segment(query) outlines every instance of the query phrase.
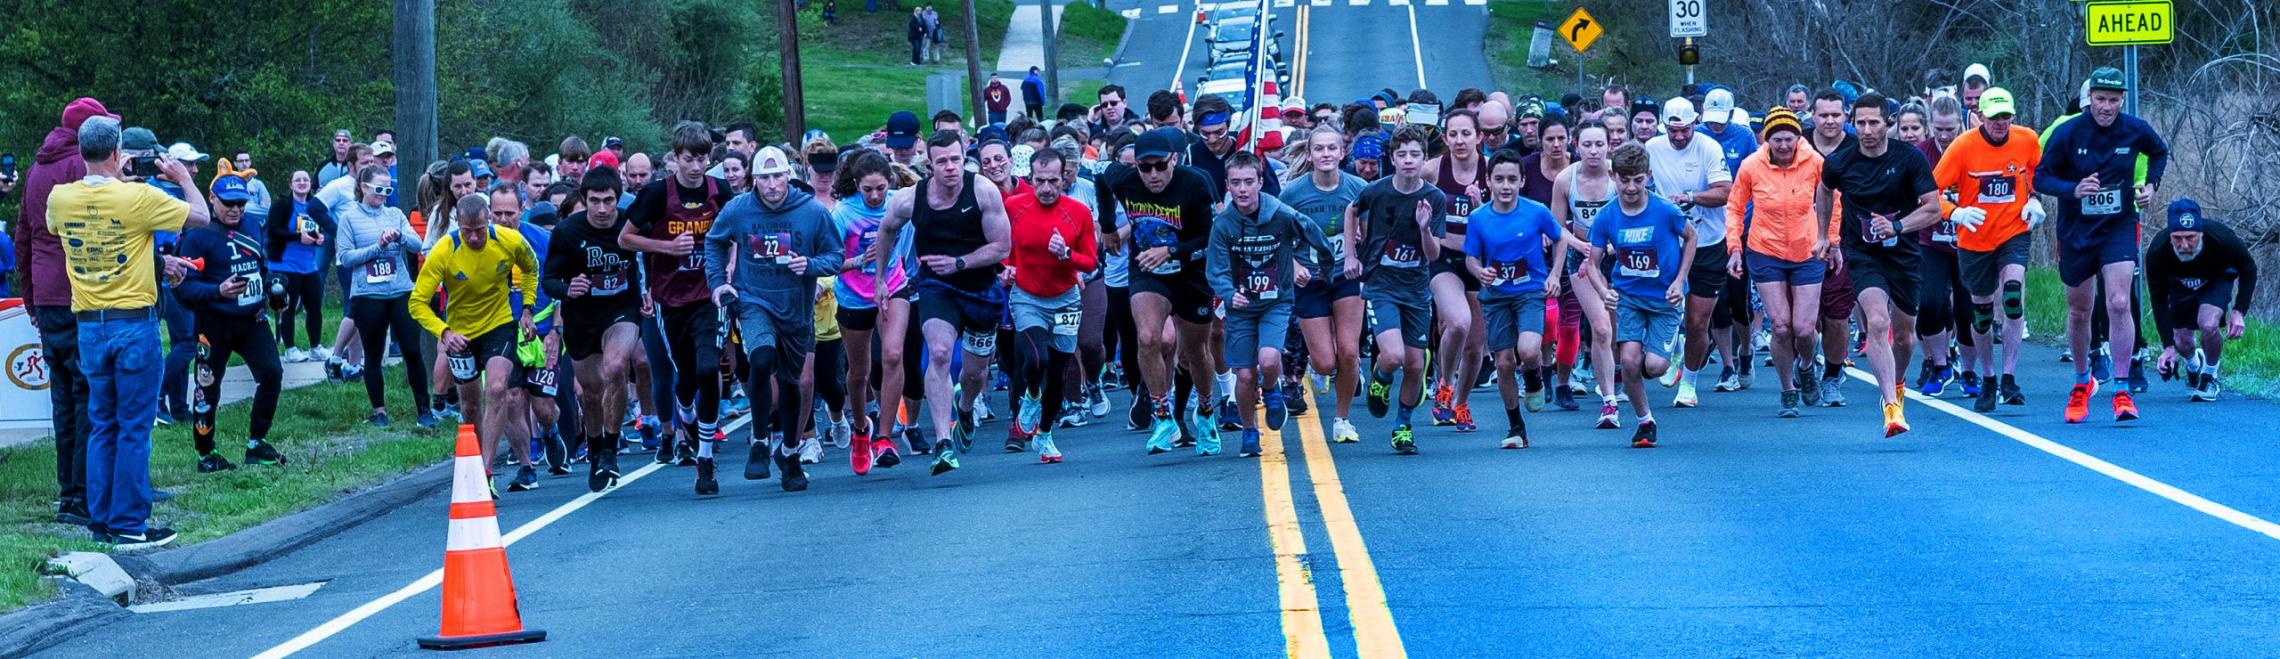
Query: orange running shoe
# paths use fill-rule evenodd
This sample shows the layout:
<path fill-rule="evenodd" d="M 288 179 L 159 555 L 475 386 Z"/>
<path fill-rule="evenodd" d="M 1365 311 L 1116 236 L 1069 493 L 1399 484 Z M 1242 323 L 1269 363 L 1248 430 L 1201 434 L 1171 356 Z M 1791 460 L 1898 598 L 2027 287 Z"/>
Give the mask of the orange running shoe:
<path fill-rule="evenodd" d="M 2127 390 L 2116 391 L 2112 399 L 2112 408 L 2115 421 L 2120 422 L 2134 421 L 2139 418 L 2139 412 Z"/>
<path fill-rule="evenodd" d="M 2086 419 L 2089 399 L 2095 394 L 2096 385 L 2094 380 L 2092 383 L 2079 383 L 2074 385 L 2069 395 L 2064 414 L 2066 423 L 2079 423 Z M 2116 409 L 2118 414 L 2121 405 L 2117 401 Z"/>
<path fill-rule="evenodd" d="M 1885 433 L 1888 438 L 1907 432 L 1910 428 L 1904 418 L 1902 405 L 1895 403 L 1883 405 Z"/>
<path fill-rule="evenodd" d="M 1454 423 L 1458 432 L 1474 432 L 1477 428 L 1469 408 L 1469 404 L 1460 404 L 1454 408 Z"/>

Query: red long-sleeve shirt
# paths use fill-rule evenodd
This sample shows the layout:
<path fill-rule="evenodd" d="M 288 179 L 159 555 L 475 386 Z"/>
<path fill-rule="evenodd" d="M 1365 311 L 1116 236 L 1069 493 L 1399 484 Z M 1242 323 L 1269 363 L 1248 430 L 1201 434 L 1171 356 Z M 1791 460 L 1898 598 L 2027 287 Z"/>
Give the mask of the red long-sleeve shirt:
<path fill-rule="evenodd" d="M 1091 209 L 1082 203 L 1064 196 L 1048 207 L 1039 203 L 1034 194 L 1022 194 L 1004 200 L 1011 228 L 1012 248 L 1007 264 L 1013 268 L 1015 285 L 1025 292 L 1041 297 L 1049 297 L 1064 294 L 1079 283 L 1079 276 L 1094 270 L 1098 264 Z M 1070 257 L 1064 260 L 1055 255 L 1048 246 L 1056 230 L 1070 248 Z"/>

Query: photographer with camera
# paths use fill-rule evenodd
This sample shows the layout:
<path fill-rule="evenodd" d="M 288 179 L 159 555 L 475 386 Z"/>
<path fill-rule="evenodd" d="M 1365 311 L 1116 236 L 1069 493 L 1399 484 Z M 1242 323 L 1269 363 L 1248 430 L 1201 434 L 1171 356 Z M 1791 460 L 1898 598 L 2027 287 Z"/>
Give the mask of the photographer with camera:
<path fill-rule="evenodd" d="M 256 384 L 244 457 L 245 464 L 281 465 L 285 458 L 264 441 L 279 400 L 282 368 L 266 309 L 282 307 L 283 286 L 268 269 L 262 237 L 243 221 L 251 197 L 244 177 L 227 171 L 215 178 L 210 191 L 214 220 L 205 227 L 185 233 L 177 244 L 177 255 L 202 265 L 192 269 L 172 286 L 177 299 L 194 314 L 197 331 L 191 405 L 194 447 L 200 457 L 196 467 L 200 473 L 211 473 L 235 468 L 216 451 L 215 422 L 223 378 L 233 354 L 243 360 Z"/>
<path fill-rule="evenodd" d="M 176 201 L 155 187 L 125 180 L 130 176 L 161 176 L 185 188 L 196 185 L 183 165 L 148 146 L 131 152 L 124 148 L 121 125 L 112 117 L 87 118 L 78 130 L 78 146 L 87 176 L 77 181 L 55 186 L 48 198 L 48 225 L 61 241 L 84 370 L 88 378 L 87 501 L 95 539 L 123 549 L 153 548 L 174 540 L 173 529 L 149 527 L 152 491 L 149 481 L 150 437 L 162 372 L 157 309 L 159 298 L 156 234 L 206 225 L 210 215 L 204 195 Z M 171 258 L 166 267 L 170 276 L 181 276 L 186 264 Z"/>
<path fill-rule="evenodd" d="M 15 227 L 15 261 L 24 271 L 22 296 L 29 302 L 50 373 L 48 390 L 57 460 L 58 504 L 56 519 L 59 523 L 84 526 L 90 524 L 86 477 L 89 388 L 80 366 L 77 321 L 72 309 L 72 287 L 67 277 L 62 242 L 49 228 L 47 215 L 49 194 L 55 187 L 80 180 L 88 172 L 79 152 L 78 131 L 87 120 L 98 116 L 118 120 L 93 98 L 77 98 L 63 109 L 60 123 L 47 134 L 23 180 L 23 198 Z"/>

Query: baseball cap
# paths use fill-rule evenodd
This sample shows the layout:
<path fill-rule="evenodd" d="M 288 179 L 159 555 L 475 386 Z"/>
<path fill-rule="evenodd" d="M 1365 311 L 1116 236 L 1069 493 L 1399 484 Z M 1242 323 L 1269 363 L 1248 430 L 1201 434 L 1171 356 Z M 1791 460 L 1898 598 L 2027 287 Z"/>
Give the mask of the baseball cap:
<path fill-rule="evenodd" d="M 168 154 L 177 161 L 194 162 L 206 159 L 208 155 L 198 151 L 187 142 L 177 142 L 167 148 Z"/>
<path fill-rule="evenodd" d="M 2182 231 L 2199 232 L 2203 231 L 2203 223 L 2202 210 L 2196 201 L 2189 198 L 2182 198 L 2172 202 L 2168 208 L 2167 215 L 2168 219 L 2167 223 L 2168 229 L 2174 232 Z"/>
<path fill-rule="evenodd" d="M 1731 123 L 1735 104 L 1732 92 L 1723 88 L 1711 89 L 1704 96 L 1704 105 L 1701 119 L 1706 123 Z"/>
<path fill-rule="evenodd" d="M 2093 90 L 2102 89 L 2128 92 L 2128 86 L 2121 71 L 2113 67 L 2099 67 L 2092 72 L 2088 80 L 2088 88 Z"/>
<path fill-rule="evenodd" d="M 759 150 L 755 157 L 752 173 L 755 177 L 790 173 L 792 169 L 789 158 L 782 150 L 774 146 L 768 146 Z"/>
<path fill-rule="evenodd" d="M 909 111 L 898 111 L 889 116 L 886 125 L 886 144 L 890 149 L 910 149 L 916 142 L 920 126 L 917 116 Z"/>
<path fill-rule="evenodd" d="M 471 175 L 475 178 L 490 178 L 495 176 L 485 160 L 481 159 L 469 159 L 469 163 L 471 170 Z"/>
<path fill-rule="evenodd" d="M 840 158 L 840 153 L 836 151 L 815 151 L 806 154 L 808 167 L 813 171 L 819 174 L 830 174 L 836 171 Z"/>
<path fill-rule="evenodd" d="M 589 169 L 607 166 L 618 170 L 621 166 L 620 160 L 614 152 L 605 149 L 596 152 L 589 157 L 586 164 Z"/>
<path fill-rule="evenodd" d="M 1991 84 L 1992 78 L 1989 68 L 1985 65 L 1980 63 L 1972 63 L 1965 70 L 1963 80 L 1968 82 L 1976 78 L 1987 84 Z"/>
<path fill-rule="evenodd" d="M 251 195 L 248 191 L 245 179 L 235 174 L 229 174 L 216 177 L 209 189 L 217 199 L 224 202 L 244 202 L 250 199 Z"/>
<path fill-rule="evenodd" d="M 2011 93 L 2000 87 L 1990 87 L 1983 91 L 1980 97 L 1978 109 L 1982 116 L 1992 118 L 2002 115 L 2016 115 L 2015 102 Z"/>
<path fill-rule="evenodd" d="M 1142 133 L 1137 140 L 1135 147 L 1136 158 L 1143 159 L 1168 157 L 1176 153 L 1185 140 L 1185 136 L 1179 129 L 1168 127 L 1158 127 Z"/>
<path fill-rule="evenodd" d="M 1305 99 L 1295 96 L 1284 99 L 1280 107 L 1281 113 L 1285 115 L 1294 113 L 1305 114 L 1307 111 L 1308 105 Z"/>
<path fill-rule="evenodd" d="M 1663 124 L 1681 126 L 1693 124 L 1699 117 L 1691 101 L 1683 97 L 1673 97 L 1665 101 L 1661 114 Z"/>
<path fill-rule="evenodd" d="M 393 155 L 395 152 L 395 147 L 391 142 L 385 141 L 376 141 L 371 144 L 371 152 L 376 157 L 384 155 Z"/>
<path fill-rule="evenodd" d="M 121 149 L 128 151 L 159 151 L 160 147 L 153 132 L 143 126 L 127 127 L 122 133 Z"/>
<path fill-rule="evenodd" d="M 1728 123 L 1742 125 L 1749 125 L 1751 122 L 1751 116 L 1744 110 L 1736 107 L 1733 111 Z"/>
<path fill-rule="evenodd" d="M 623 146 L 623 142 L 622 138 L 614 136 L 609 136 L 604 139 L 603 144 L 603 149 L 618 149 Z"/>
<path fill-rule="evenodd" d="M 1634 99 L 1631 103 L 1627 116 L 1633 116 L 1643 113 L 1654 113 L 1659 115 L 1661 104 L 1659 100 L 1651 96 L 1642 95 Z"/>

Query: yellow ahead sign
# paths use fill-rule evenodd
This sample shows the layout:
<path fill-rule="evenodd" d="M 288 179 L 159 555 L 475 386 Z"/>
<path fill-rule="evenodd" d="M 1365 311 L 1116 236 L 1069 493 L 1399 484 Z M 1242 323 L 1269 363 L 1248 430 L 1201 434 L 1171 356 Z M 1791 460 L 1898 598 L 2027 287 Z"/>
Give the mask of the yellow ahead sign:
<path fill-rule="evenodd" d="M 1602 25 L 1584 9 L 1580 7 L 1558 26 L 1559 34 L 1580 53 L 1587 50 L 1604 31 Z"/>
<path fill-rule="evenodd" d="M 2174 38 L 2174 16 L 2172 3 L 2167 0 L 2091 2 L 2085 7 L 2085 32 L 2087 44 L 2093 46 L 2154 45 L 2171 43 Z"/>

